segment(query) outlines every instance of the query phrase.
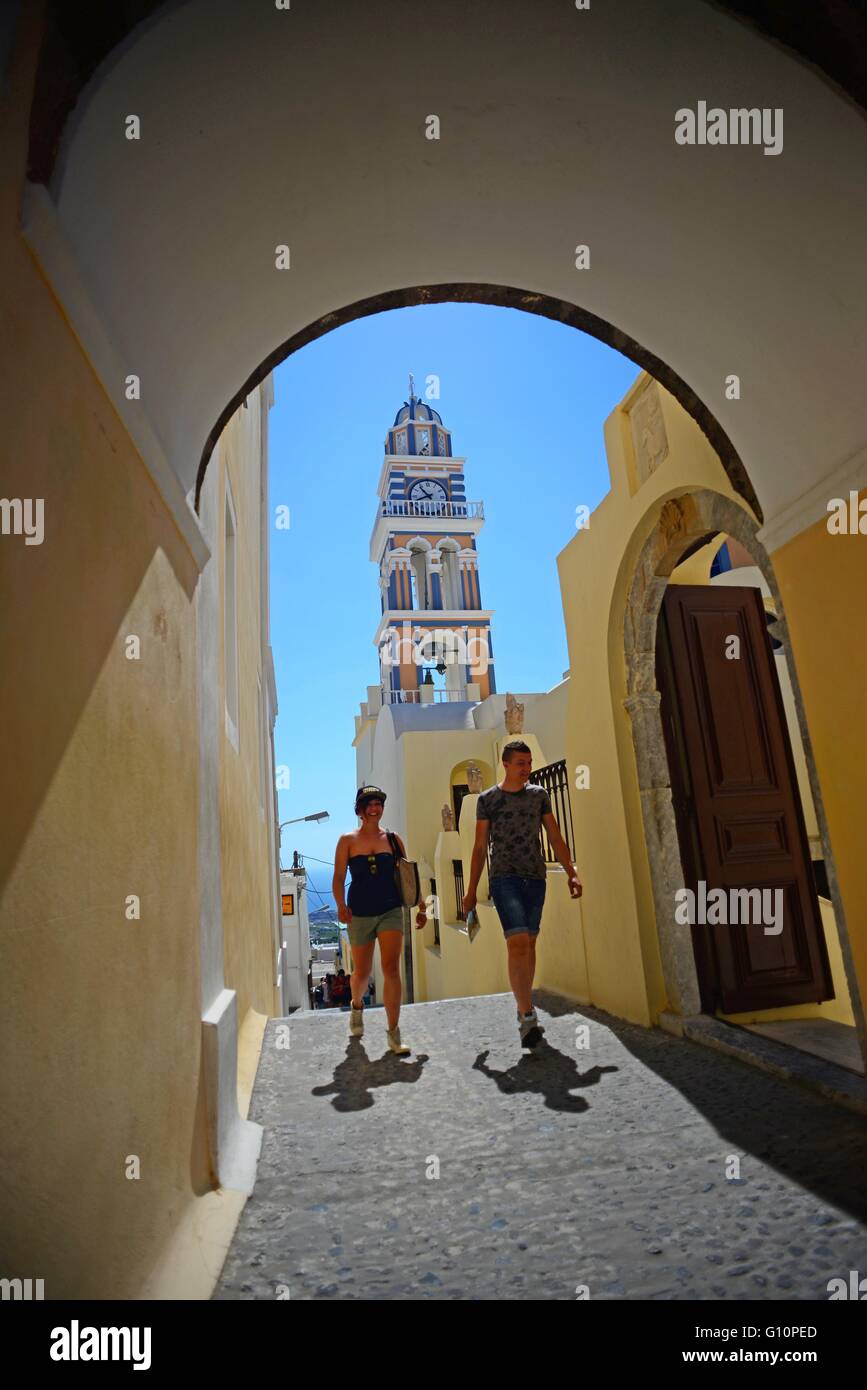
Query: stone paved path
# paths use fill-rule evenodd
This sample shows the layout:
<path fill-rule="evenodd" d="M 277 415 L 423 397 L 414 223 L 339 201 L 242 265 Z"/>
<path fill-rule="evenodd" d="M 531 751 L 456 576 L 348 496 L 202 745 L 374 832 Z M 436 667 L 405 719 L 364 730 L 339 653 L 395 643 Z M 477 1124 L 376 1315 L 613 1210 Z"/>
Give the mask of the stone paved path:
<path fill-rule="evenodd" d="M 826 1300 L 828 1279 L 867 1269 L 867 1124 L 862 1117 L 696 1043 L 621 1022 L 593 1009 L 537 995 L 546 1037 L 535 1055 L 520 1055 L 511 997 L 499 996 L 408 1006 L 402 1016 L 402 1032 L 415 1051 L 405 1060 L 386 1053 L 383 1010 L 370 1011 L 363 1041 L 348 1040 L 348 1014 L 332 1011 L 291 1016 L 288 1052 L 275 1046 L 279 1021 L 269 1021 L 249 1117 L 266 1127 L 257 1184 L 240 1220 L 215 1299 L 574 1299 L 580 1284 L 596 1299 Z M 588 1025 L 589 1047 L 576 1049 L 576 1027 Z M 730 1155 L 740 1157 L 740 1178 L 726 1178 Z"/>

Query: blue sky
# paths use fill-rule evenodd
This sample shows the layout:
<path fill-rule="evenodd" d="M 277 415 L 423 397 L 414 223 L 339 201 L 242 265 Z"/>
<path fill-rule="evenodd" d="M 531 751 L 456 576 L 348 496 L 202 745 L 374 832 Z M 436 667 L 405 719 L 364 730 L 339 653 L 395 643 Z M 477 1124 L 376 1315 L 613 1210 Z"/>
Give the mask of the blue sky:
<path fill-rule="evenodd" d="M 407 395 L 409 371 L 423 400 L 428 375 L 440 377 L 440 399 L 431 401 L 452 433 L 453 453 L 466 457 L 466 497 L 484 501 L 486 523 L 478 539 L 482 604 L 491 609 L 497 690 L 544 691 L 560 681 L 568 662 L 555 557 L 574 534 L 577 505 L 595 507 L 609 489 L 602 424 L 637 375 L 637 365 L 589 336 L 536 315 L 485 305 L 445 304 L 402 309 L 365 318 L 333 331 L 285 360 L 275 372 L 275 402 L 270 419 L 271 505 L 290 507 L 291 527 L 271 532 L 271 624 L 279 707 L 276 729 L 276 762 L 290 768 L 290 787 L 279 792 L 280 821 L 325 809 L 332 817 L 325 825 L 288 826 L 283 834 L 283 863 L 291 862 L 291 850 L 331 861 L 338 834 L 354 829 L 355 759 L 353 717 L 369 685 L 379 680 L 377 654 L 372 640 L 380 614 L 376 566 L 367 558 L 386 431 Z M 326 892 L 331 870 L 308 861 L 315 885 Z"/>

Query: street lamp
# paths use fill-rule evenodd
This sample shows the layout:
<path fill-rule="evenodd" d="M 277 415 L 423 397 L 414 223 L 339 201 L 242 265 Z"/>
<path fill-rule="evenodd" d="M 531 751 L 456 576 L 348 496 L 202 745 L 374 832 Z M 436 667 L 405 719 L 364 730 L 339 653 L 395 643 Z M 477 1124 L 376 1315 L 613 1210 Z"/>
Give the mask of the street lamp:
<path fill-rule="evenodd" d="M 320 811 L 320 812 L 309 815 L 288 820 L 279 824 L 278 829 L 278 840 L 282 846 L 282 829 L 289 824 L 301 822 L 316 822 L 323 823 L 331 818 L 327 811 Z M 295 850 L 295 858 L 294 867 L 298 867 L 298 852 Z M 282 862 L 280 866 L 282 873 Z"/>
<path fill-rule="evenodd" d="M 323 822 L 329 820 L 330 817 L 328 811 L 320 811 L 320 812 L 305 816 L 291 819 L 279 824 L 278 830 L 280 833 L 286 824 L 297 823 L 302 821 Z"/>

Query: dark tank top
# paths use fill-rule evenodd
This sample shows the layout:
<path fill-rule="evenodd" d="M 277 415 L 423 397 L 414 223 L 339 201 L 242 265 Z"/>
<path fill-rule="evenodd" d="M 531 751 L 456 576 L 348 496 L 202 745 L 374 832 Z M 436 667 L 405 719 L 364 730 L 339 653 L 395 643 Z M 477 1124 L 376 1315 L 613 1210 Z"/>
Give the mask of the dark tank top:
<path fill-rule="evenodd" d="M 379 916 L 402 904 L 394 879 L 394 858 L 391 852 L 380 852 L 375 855 L 361 854 L 351 855 L 348 860 L 351 881 L 347 897 L 347 905 L 355 916 Z M 375 872 L 371 872 L 373 859 L 376 863 Z"/>

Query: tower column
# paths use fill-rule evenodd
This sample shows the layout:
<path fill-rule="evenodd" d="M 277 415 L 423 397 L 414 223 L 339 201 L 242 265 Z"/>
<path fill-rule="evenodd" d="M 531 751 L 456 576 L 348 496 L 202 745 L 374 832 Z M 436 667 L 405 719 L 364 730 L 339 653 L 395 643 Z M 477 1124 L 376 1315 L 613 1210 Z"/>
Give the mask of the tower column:
<path fill-rule="evenodd" d="M 482 699 L 493 686 L 493 672 L 489 661 L 488 614 L 481 611 L 476 538 L 484 522 L 483 503 L 466 501 L 464 460 L 453 453 L 451 437 L 437 410 L 418 398 L 411 378 L 408 398 L 397 412 L 385 439 L 385 457 L 378 488 L 379 502 L 370 545 L 370 559 L 380 566 L 384 621 L 388 629 L 389 655 L 379 654 L 384 686 L 413 700 L 434 695 L 434 686 L 452 698 L 465 698 L 467 684 Z M 432 657 L 439 645 L 457 647 L 440 672 L 421 692 L 419 655 L 425 665 L 443 664 Z M 456 642 L 449 644 L 447 630 L 455 627 Z"/>

